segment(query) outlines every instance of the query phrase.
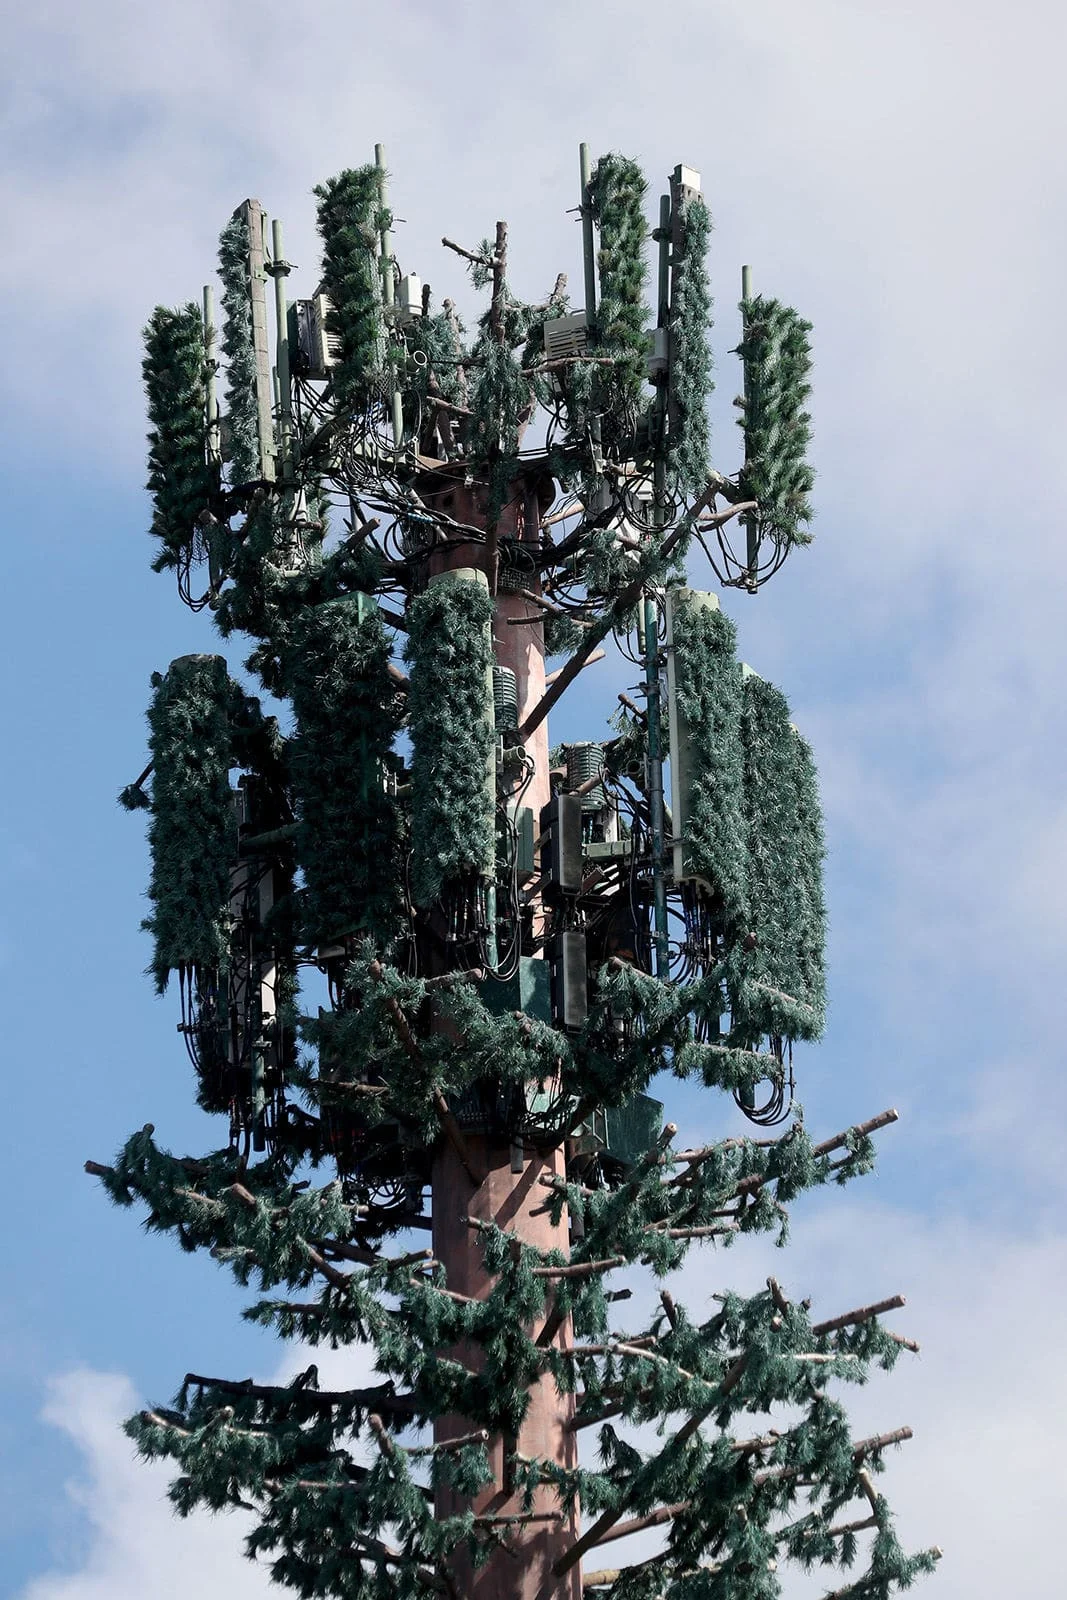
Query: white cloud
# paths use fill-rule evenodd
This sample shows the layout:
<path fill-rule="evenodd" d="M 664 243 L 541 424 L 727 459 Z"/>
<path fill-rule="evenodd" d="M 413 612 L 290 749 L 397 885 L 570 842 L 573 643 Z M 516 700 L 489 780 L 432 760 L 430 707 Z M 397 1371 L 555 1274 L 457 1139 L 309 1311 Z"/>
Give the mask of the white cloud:
<path fill-rule="evenodd" d="M 165 1498 L 168 1475 L 164 1467 L 139 1463 L 119 1424 L 141 1403 L 127 1378 L 80 1368 L 53 1381 L 44 1420 L 65 1433 L 82 1454 L 80 1477 L 65 1485 L 73 1522 L 84 1530 L 85 1554 L 72 1570 L 53 1569 L 35 1578 L 22 1590 L 18 1600 L 151 1600 L 184 1600 L 190 1593 L 239 1600 L 260 1600 L 272 1589 L 267 1575 L 239 1555 L 243 1516 L 193 1517 L 180 1522 Z"/>
<path fill-rule="evenodd" d="M 863 1434 L 909 1424 L 916 1438 L 891 1457 L 882 1485 L 897 1516 L 899 1531 L 908 1548 L 938 1544 L 946 1552 L 935 1581 L 938 1600 L 1015 1590 L 1021 1583 L 1032 1600 L 1051 1600 L 1063 1592 L 1060 1554 L 1054 1535 L 1067 1478 L 1053 1420 L 1067 1410 L 1067 1379 L 1058 1353 L 1067 1309 L 1067 1237 L 1060 1231 L 1035 1234 L 999 1229 L 959 1216 L 935 1221 L 889 1209 L 843 1205 L 796 1232 L 796 1248 L 779 1261 L 778 1274 L 799 1293 L 817 1288 L 818 1304 L 828 1314 L 899 1292 L 907 1294 L 908 1308 L 887 1321 L 921 1342 L 919 1358 L 903 1357 L 892 1377 L 879 1377 L 848 1401 L 858 1429 Z"/>
<path fill-rule="evenodd" d="M 241 1542 L 253 1524 L 244 1512 L 177 1518 L 165 1494 L 172 1472 L 166 1463 L 143 1463 L 121 1429 L 122 1421 L 145 1403 L 125 1376 L 79 1368 L 52 1380 L 42 1420 L 65 1433 L 81 1455 L 81 1472 L 64 1486 L 84 1554 L 72 1565 L 66 1562 L 30 1581 L 17 1600 L 185 1600 L 191 1592 L 207 1600 L 260 1600 L 268 1593 L 277 1594 L 263 1565 L 250 1563 L 241 1552 Z M 325 1348 L 287 1350 L 272 1381 L 287 1382 L 312 1362 L 318 1366 L 321 1387 L 356 1387 L 373 1381 L 371 1352 L 363 1348 L 332 1350 Z M 363 1440 L 355 1453 L 362 1459 Z"/>

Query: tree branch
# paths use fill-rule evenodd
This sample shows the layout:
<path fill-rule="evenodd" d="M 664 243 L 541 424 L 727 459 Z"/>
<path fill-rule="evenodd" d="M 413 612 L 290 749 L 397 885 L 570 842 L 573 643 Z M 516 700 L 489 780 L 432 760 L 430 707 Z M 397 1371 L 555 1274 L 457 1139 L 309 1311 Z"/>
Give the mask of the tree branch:
<path fill-rule="evenodd" d="M 367 1410 L 371 1407 L 409 1417 L 414 1413 L 414 1397 L 393 1394 L 389 1383 L 371 1388 L 346 1391 L 329 1391 L 306 1387 L 296 1388 L 286 1385 L 261 1385 L 250 1380 L 230 1380 L 191 1373 L 185 1374 L 184 1385 L 217 1390 L 221 1393 L 278 1403 L 306 1404 L 311 1409 L 332 1410 L 338 1407 L 351 1407 L 358 1410 Z"/>
<path fill-rule="evenodd" d="M 906 1304 L 905 1296 L 898 1294 L 885 1300 L 843 1314 L 813 1326 L 811 1331 L 814 1336 L 821 1336 L 874 1319 L 885 1312 L 901 1308 Z"/>
<path fill-rule="evenodd" d="M 434 1110 L 468 1177 L 475 1188 L 480 1187 L 487 1175 L 477 1169 L 458 1123 L 440 1089 L 434 1088 L 432 1094 Z M 422 1061 L 422 1053 L 399 1003 L 393 995 L 386 998 L 386 1008 L 398 1037 L 410 1060 Z M 370 963 L 368 970 L 372 978 L 379 983 L 383 982 L 384 974 L 381 962 L 376 959 Z"/>
<path fill-rule="evenodd" d="M 484 254 L 470 251 L 446 237 L 442 237 L 441 244 L 473 264 L 481 265 L 488 270 L 492 269 L 493 263 L 492 258 Z"/>

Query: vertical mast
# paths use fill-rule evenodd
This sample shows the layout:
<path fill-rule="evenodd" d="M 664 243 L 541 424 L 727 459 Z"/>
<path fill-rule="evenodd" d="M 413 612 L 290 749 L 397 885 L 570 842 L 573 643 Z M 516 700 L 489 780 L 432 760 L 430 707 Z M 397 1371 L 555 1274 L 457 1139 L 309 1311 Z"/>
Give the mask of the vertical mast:
<path fill-rule="evenodd" d="M 203 311 L 205 362 L 205 429 L 206 453 L 209 464 L 216 464 L 221 460 L 220 441 L 220 431 L 217 396 L 217 367 L 216 348 L 217 336 L 215 324 L 214 291 L 210 285 L 205 285 L 203 291 Z"/>
<path fill-rule="evenodd" d="M 271 366 L 269 352 L 265 280 L 266 276 L 266 260 L 265 243 L 266 217 L 259 200 L 249 199 L 238 209 L 247 226 L 249 243 L 248 280 L 255 365 L 256 392 L 258 412 L 258 436 L 261 478 L 272 481 L 275 476 L 275 460 Z"/>
<path fill-rule="evenodd" d="M 591 330 L 595 323 L 597 296 L 594 232 L 591 198 L 592 169 L 589 144 L 583 142 L 580 146 L 581 211 L 583 239 L 583 266 L 587 325 Z"/>
<path fill-rule="evenodd" d="M 572 1428 L 574 1396 L 560 1393 L 552 1376 L 543 1376 L 529 1392 L 527 1414 L 517 1437 L 494 1436 L 487 1445 L 496 1483 L 470 1501 L 445 1485 L 435 1495 L 439 1517 L 474 1509 L 474 1514 L 516 1518 L 508 1527 L 508 1546 L 475 1571 L 461 1554 L 455 1562 L 456 1590 L 467 1600 L 581 1600 L 581 1574 L 577 1564 L 557 1579 L 552 1570 L 580 1536 L 579 1509 L 560 1517 L 558 1500 L 547 1486 L 536 1489 L 530 1516 L 523 1515 L 523 1496 L 514 1491 L 505 1462 L 514 1453 L 546 1459 L 571 1470 L 578 1465 L 577 1438 Z M 431 1180 L 434 1257 L 444 1266 L 450 1290 L 484 1300 L 494 1285 L 485 1268 L 481 1236 L 472 1222 L 492 1223 L 542 1252 L 571 1250 L 566 1209 L 554 1226 L 546 1212 L 544 1178 L 564 1178 L 566 1165 L 563 1147 L 547 1150 L 505 1136 L 466 1133 L 470 1172 L 454 1142 L 442 1138 L 434 1157 Z M 430 576 L 471 567 L 483 573 L 493 595 L 492 637 L 494 665 L 515 674 L 517 726 L 543 701 L 546 691 L 543 623 L 532 619 L 529 594 L 541 595 L 541 580 L 533 563 L 518 585 L 501 565 L 501 550 L 512 543 L 540 549 L 543 483 L 523 477 L 516 481 L 493 527 L 489 527 L 489 489 L 483 484 L 449 483 L 450 513 L 455 522 L 482 533 L 469 542 L 447 545 L 430 555 Z M 547 718 L 542 717 L 522 741 L 530 774 L 523 801 L 538 820 L 551 795 Z M 568 1348 L 573 1341 L 571 1320 L 548 1311 L 547 1319 L 529 1331 L 547 1345 Z M 498 317 L 503 306 L 505 226 L 497 224 L 493 309 Z M 468 1432 L 471 1424 L 454 1415 L 435 1423 L 435 1440 L 442 1442 Z M 478 1353 L 471 1349 L 455 1352 L 457 1358 L 474 1367 Z M 539 895 L 530 906 L 536 927 L 541 921 Z M 433 488 L 422 492 L 432 505 Z"/>
<path fill-rule="evenodd" d="M 654 594 L 647 590 L 642 602 L 645 643 L 645 678 L 648 742 L 648 777 L 650 816 L 653 901 L 653 925 L 656 975 L 665 980 L 669 970 L 668 921 L 666 888 L 658 609 Z M 654 449 L 654 516 L 656 527 L 662 529 L 667 521 L 666 490 L 666 432 L 669 390 L 669 376 L 661 373 L 657 392 Z M 660 218 L 658 230 L 657 329 L 659 340 L 666 346 L 668 338 L 671 229 L 671 198 L 665 194 L 660 200 Z"/>
<path fill-rule="evenodd" d="M 590 343 L 596 342 L 597 278 L 592 193 L 592 169 L 589 145 L 582 142 L 580 149 L 581 212 L 583 240 L 583 269 L 587 336 Z M 596 509 L 605 509 L 608 503 L 607 486 L 601 473 L 601 424 L 599 414 L 590 419 L 590 431 L 595 466 L 597 473 Z"/>
<path fill-rule="evenodd" d="M 293 469 L 292 448 L 292 404 L 287 307 L 285 286 L 290 267 L 284 256 L 282 223 L 276 217 L 272 223 L 272 259 L 270 270 L 274 280 L 276 328 L 276 369 L 279 397 L 279 475 L 283 480 L 290 477 Z"/>
<path fill-rule="evenodd" d="M 746 540 L 747 590 L 754 595 L 757 591 L 757 567 L 759 552 L 758 522 L 750 513 L 744 517 Z M 742 364 L 746 427 L 744 435 L 746 442 L 746 467 L 747 463 L 747 448 L 748 426 L 751 417 L 750 408 L 756 393 L 755 381 L 747 355 Z M 752 277 L 750 265 L 743 265 L 741 293 L 742 299 L 742 329 L 744 338 L 748 330 L 748 304 L 752 297 Z"/>
<path fill-rule="evenodd" d="M 530 1390 L 528 1410 L 518 1437 L 493 1436 L 487 1447 L 496 1482 L 470 1501 L 445 1484 L 435 1494 L 438 1517 L 465 1512 L 519 1519 L 508 1527 L 508 1546 L 475 1571 L 460 1553 L 454 1563 L 457 1593 L 470 1600 L 581 1600 L 581 1575 L 577 1564 L 557 1579 L 551 1569 L 575 1543 L 580 1531 L 578 1510 L 561 1518 L 555 1493 L 543 1486 L 535 1491 L 531 1516 L 523 1516 L 523 1497 L 507 1482 L 506 1457 L 515 1453 L 548 1459 L 568 1468 L 577 1467 L 577 1438 L 570 1426 L 574 1413 L 574 1396 L 560 1394 L 552 1376 L 544 1376 Z M 487 1135 L 466 1133 L 465 1142 L 476 1185 L 453 1142 L 442 1138 L 434 1157 L 431 1181 L 434 1256 L 445 1269 L 449 1289 L 481 1300 L 494 1286 L 485 1269 L 481 1236 L 472 1222 L 492 1223 L 540 1250 L 570 1252 L 567 1210 L 555 1227 L 545 1212 L 543 1179 L 566 1176 L 563 1148 L 547 1151 Z M 529 620 L 530 602 L 504 582 L 494 598 L 493 651 L 495 664 L 515 672 L 519 725 L 545 694 L 543 625 Z M 499 538 L 539 544 L 540 505 L 534 484 L 523 493 L 514 492 L 499 517 Z M 525 801 L 537 818 L 550 795 L 548 721 L 543 718 L 523 743 L 533 770 Z M 432 562 L 436 573 L 474 567 L 487 575 L 492 555 L 487 539 L 449 548 Z M 486 495 L 481 486 L 451 486 L 455 521 L 486 531 Z M 550 1312 L 547 1324 L 531 1329 L 533 1336 L 566 1349 L 573 1342 L 570 1318 L 555 1320 Z M 435 1423 L 435 1440 L 440 1443 L 469 1432 L 471 1423 L 453 1415 Z M 455 1357 L 473 1366 L 474 1350 L 454 1351 Z M 539 593 L 540 581 L 527 574 L 523 581 Z"/>
<path fill-rule="evenodd" d="M 391 230 L 389 223 L 385 146 L 379 142 L 375 147 L 375 162 L 380 174 L 380 203 L 382 211 L 382 224 L 380 228 L 380 255 L 382 302 L 385 314 L 386 330 L 386 353 L 388 357 L 390 336 L 396 300 L 396 279 Z M 390 365 L 389 373 L 392 428 L 395 446 L 398 453 L 403 442 L 404 427 L 401 396 L 397 386 L 395 369 Z"/>

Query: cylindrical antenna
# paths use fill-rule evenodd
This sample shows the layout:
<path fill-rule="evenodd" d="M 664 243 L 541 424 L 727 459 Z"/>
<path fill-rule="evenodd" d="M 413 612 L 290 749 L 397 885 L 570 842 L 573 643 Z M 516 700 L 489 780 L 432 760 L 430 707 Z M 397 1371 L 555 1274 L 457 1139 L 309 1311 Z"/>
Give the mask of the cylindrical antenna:
<path fill-rule="evenodd" d="M 670 266 L 670 251 L 672 220 L 671 197 L 666 194 L 661 196 L 660 205 L 660 217 L 658 233 L 659 246 L 658 257 L 658 293 L 657 326 L 666 330 L 669 324 Z"/>
<path fill-rule="evenodd" d="M 277 219 L 272 220 L 272 272 L 274 280 L 276 325 L 276 372 L 279 402 L 279 440 L 281 475 L 283 479 L 290 478 L 292 471 L 292 406 L 287 306 L 285 281 L 290 271 L 290 265 L 284 258 L 282 223 Z"/>
<path fill-rule="evenodd" d="M 592 168 L 589 144 L 582 142 L 580 148 L 581 216 L 582 220 L 584 283 L 587 334 L 590 343 L 594 341 L 597 303 L 597 277 L 591 193 Z M 595 461 L 599 467 L 601 459 L 601 426 L 599 414 L 594 414 L 590 422 L 590 433 Z M 593 502 L 594 510 L 607 509 L 609 494 L 606 481 L 598 474 L 598 485 Z"/>
<path fill-rule="evenodd" d="M 746 589 L 751 594 L 755 594 L 758 588 L 756 577 L 759 553 L 759 536 L 757 519 L 751 516 L 744 518 L 746 533 Z M 743 394 L 745 405 L 745 425 L 744 433 L 746 466 L 748 461 L 747 446 L 751 408 L 756 397 L 747 355 L 743 360 Z M 748 330 L 748 306 L 752 298 L 752 268 L 747 264 L 742 266 L 741 285 L 742 307 L 742 331 L 744 340 Z"/>
<path fill-rule="evenodd" d="M 386 322 L 391 326 L 392 318 L 391 314 L 395 306 L 395 268 L 391 232 L 388 222 L 388 203 L 386 181 L 386 161 L 384 144 L 378 143 L 375 147 L 375 161 L 380 174 L 380 201 L 382 210 L 383 224 L 380 229 L 380 260 L 382 301 L 386 314 Z M 399 452 L 403 439 L 403 418 L 401 397 L 396 384 L 395 369 L 390 368 L 392 426 L 395 446 Z"/>
<path fill-rule="evenodd" d="M 388 222 L 388 200 L 386 180 L 386 167 L 385 146 L 379 142 L 375 147 L 375 162 L 380 175 L 380 200 L 382 211 L 382 224 L 380 228 L 380 268 L 383 305 L 387 308 L 393 307 L 395 300 L 391 229 Z"/>
<path fill-rule="evenodd" d="M 221 460 L 220 431 L 216 384 L 217 363 L 216 356 L 216 333 L 214 311 L 214 294 L 211 285 L 205 285 L 203 291 L 203 314 L 205 361 L 205 439 L 208 464 L 216 464 Z"/>
<path fill-rule="evenodd" d="M 658 616 L 654 595 L 647 591 L 643 603 L 645 643 L 645 669 L 651 857 L 653 888 L 653 922 L 656 976 L 665 981 L 669 974 L 669 950 L 665 863 L 664 815 Z M 669 391 L 669 368 L 659 376 L 656 404 L 656 433 L 654 471 L 654 521 L 662 529 L 666 519 L 666 444 L 665 431 Z M 658 293 L 657 326 L 661 341 L 666 343 L 669 324 L 670 257 L 672 210 L 670 195 L 661 196 L 658 234 Z"/>
<path fill-rule="evenodd" d="M 580 147 L 581 217 L 582 221 L 585 300 L 587 327 L 591 332 L 595 323 L 597 296 L 596 267 L 591 194 L 592 169 L 589 144 L 582 142 Z"/>

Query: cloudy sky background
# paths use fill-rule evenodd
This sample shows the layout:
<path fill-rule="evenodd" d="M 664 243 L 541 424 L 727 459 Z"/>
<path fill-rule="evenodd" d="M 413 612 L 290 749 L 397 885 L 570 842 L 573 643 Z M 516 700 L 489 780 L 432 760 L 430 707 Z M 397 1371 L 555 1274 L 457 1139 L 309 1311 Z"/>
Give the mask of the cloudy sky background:
<path fill-rule="evenodd" d="M 793 1245 L 771 1264 L 761 1244 L 691 1260 L 686 1287 L 695 1306 L 721 1285 L 756 1286 L 770 1268 L 827 1314 L 900 1290 L 909 1300 L 894 1324 L 922 1342 L 924 1354 L 857 1396 L 860 1431 L 911 1423 L 916 1434 L 884 1479 L 906 1544 L 941 1543 L 946 1556 L 929 1592 L 948 1600 L 1011 1589 L 1045 1600 L 1063 1592 L 1054 1515 L 1066 1489 L 1060 1440 L 1067 1390 L 1061 1354 L 1067 1298 L 1062 1010 L 1065 909 L 1064 567 L 1065 135 L 1061 74 L 1067 27 L 1054 4 L 950 0 L 770 0 L 510 6 L 497 3 L 283 6 L 275 0 L 135 4 L 8 6 L 0 115 L 0 192 L 5 220 L 3 678 L 6 772 L 0 820 L 0 972 L 5 1018 L 3 1303 L 0 1307 L 0 1592 L 22 1600 L 261 1597 L 267 1580 L 238 1558 L 234 1523 L 173 1524 L 159 1475 L 133 1463 L 116 1423 L 143 1399 L 166 1400 L 187 1370 L 267 1376 L 300 1360 L 237 1320 L 241 1300 L 214 1266 L 146 1237 L 80 1171 L 149 1119 L 172 1148 L 200 1150 L 222 1136 L 194 1107 L 172 1013 L 143 977 L 144 830 L 113 799 L 142 766 L 149 672 L 212 636 L 149 571 L 138 334 L 153 304 L 197 297 L 229 211 L 250 193 L 283 218 L 298 291 L 315 284 L 312 184 L 387 144 L 400 260 L 442 294 L 464 290 L 441 233 L 472 243 L 508 218 L 516 292 L 538 297 L 562 268 L 578 291 L 577 143 L 636 156 L 657 190 L 679 159 L 700 169 L 712 211 L 719 384 L 714 406 L 716 464 L 732 468 L 739 265 L 815 322 L 818 536 L 756 600 L 729 597 L 746 659 L 784 688 L 820 759 L 828 818 L 833 1013 L 826 1044 L 797 1058 L 808 1124 L 822 1134 L 896 1104 L 876 1178 L 796 1208 Z M 624 677 L 602 666 L 581 703 L 555 719 L 555 736 L 594 736 Z M 724 1107 L 686 1090 L 668 1108 L 688 1140 L 723 1129 Z"/>

